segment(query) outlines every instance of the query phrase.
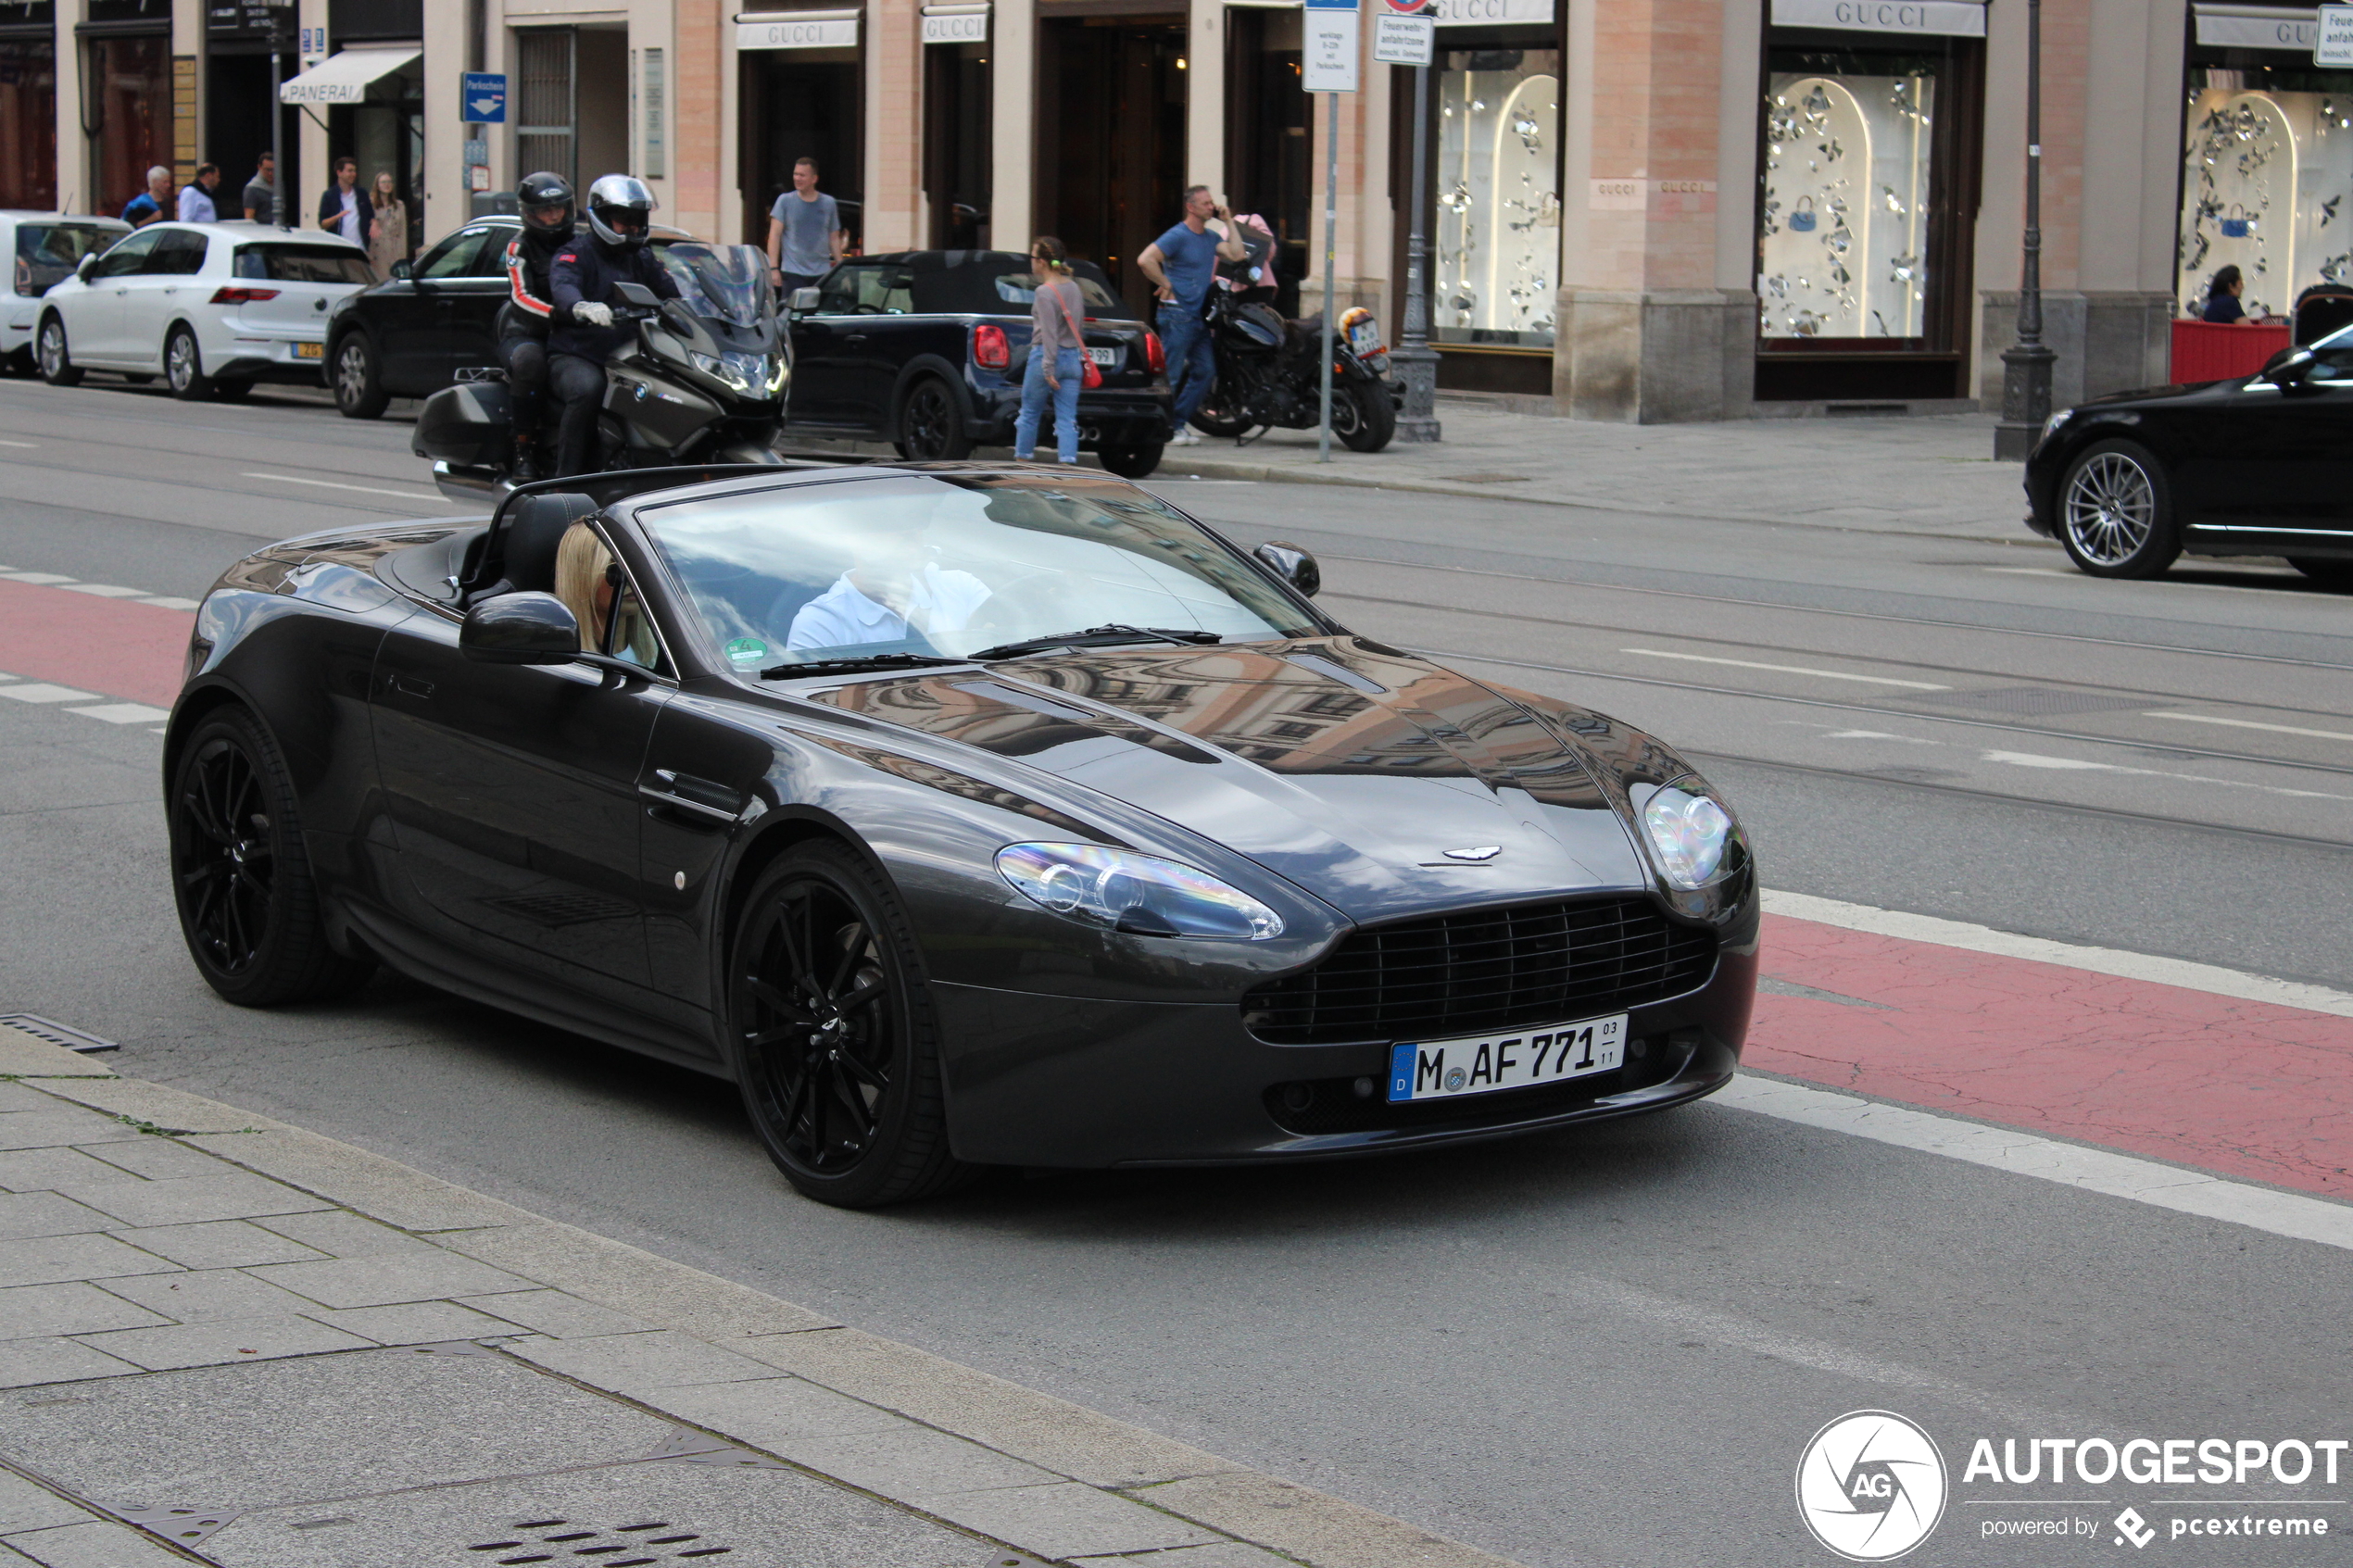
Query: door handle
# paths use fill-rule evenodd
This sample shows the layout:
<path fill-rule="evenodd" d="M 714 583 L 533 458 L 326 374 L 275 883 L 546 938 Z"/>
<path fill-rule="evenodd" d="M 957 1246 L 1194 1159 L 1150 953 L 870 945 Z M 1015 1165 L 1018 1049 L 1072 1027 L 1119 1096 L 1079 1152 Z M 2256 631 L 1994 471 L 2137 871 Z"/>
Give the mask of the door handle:
<path fill-rule="evenodd" d="M 862 332 L 849 334 L 844 339 L 846 343 L 853 345 L 865 343 L 868 339 L 867 334 Z"/>
<path fill-rule="evenodd" d="M 411 675 L 396 673 L 388 677 L 386 684 L 389 690 L 407 696 L 422 699 L 430 697 L 434 690 L 434 683 Z"/>

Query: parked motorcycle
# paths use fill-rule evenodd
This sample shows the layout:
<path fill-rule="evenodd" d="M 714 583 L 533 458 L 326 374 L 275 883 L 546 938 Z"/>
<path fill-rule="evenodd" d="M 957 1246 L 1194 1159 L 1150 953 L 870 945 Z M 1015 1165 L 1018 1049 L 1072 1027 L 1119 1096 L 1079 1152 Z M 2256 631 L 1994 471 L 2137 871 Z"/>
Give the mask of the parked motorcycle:
<path fill-rule="evenodd" d="M 1212 289 L 1204 312 L 1215 358 L 1216 383 L 1189 422 L 1208 434 L 1239 438 L 1267 428 L 1315 429 L 1321 421 L 1321 318 L 1288 321 L 1267 305 L 1241 301 L 1227 290 Z M 1396 399 L 1387 377 L 1388 355 L 1374 314 L 1360 307 L 1345 312 L 1333 340 L 1332 433 L 1351 449 L 1366 453 L 1381 450 L 1395 434 Z"/>
<path fill-rule="evenodd" d="M 666 302 L 638 283 L 620 283 L 614 320 L 637 324 L 635 343 L 615 353 L 606 365 L 607 387 L 598 420 L 598 471 L 710 462 L 781 463 L 772 445 L 783 422 L 791 369 L 789 344 L 771 295 L 764 255 L 753 247 L 671 246 L 668 257 L 682 296 Z M 456 499 L 503 495 L 513 487 L 510 396 L 503 370 L 494 366 L 460 369 L 456 384 L 432 395 L 421 409 L 411 444 L 417 456 L 432 458 L 437 488 Z M 538 449 L 554 452 L 560 405 L 549 395 Z"/>

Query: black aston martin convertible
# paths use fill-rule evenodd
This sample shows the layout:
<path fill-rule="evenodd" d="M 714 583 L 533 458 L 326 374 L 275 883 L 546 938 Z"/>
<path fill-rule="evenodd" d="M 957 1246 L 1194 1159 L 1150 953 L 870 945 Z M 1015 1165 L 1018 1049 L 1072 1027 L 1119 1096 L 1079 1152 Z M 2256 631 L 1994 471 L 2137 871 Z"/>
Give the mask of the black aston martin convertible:
<path fill-rule="evenodd" d="M 268 1006 L 350 988 L 380 962 L 437 986 L 736 1082 L 765 1148 L 801 1193 L 860 1207 L 936 1193 L 986 1164 L 1091 1167 L 1318 1157 L 1481 1138 L 1658 1109 L 1707 1095 L 1733 1074 L 1755 991 L 1759 893 L 1746 842 L 1722 798 L 1667 746 L 1582 707 L 1487 684 L 1344 629 L 1315 608 L 1313 558 L 1274 544 L 1249 554 L 1134 485 L 1020 464 L 628 472 L 520 490 L 487 522 L 442 520 L 303 535 L 239 561 L 203 601 L 164 758 L 174 886 L 186 942 L 206 981 L 233 1002 Z"/>

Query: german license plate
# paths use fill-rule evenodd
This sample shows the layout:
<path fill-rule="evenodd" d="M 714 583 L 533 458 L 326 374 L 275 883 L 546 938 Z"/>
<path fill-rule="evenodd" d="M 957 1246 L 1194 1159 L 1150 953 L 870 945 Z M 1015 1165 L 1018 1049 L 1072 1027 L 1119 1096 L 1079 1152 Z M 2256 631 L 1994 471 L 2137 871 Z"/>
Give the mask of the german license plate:
<path fill-rule="evenodd" d="M 1086 351 L 1088 358 L 1101 369 L 1108 370 L 1116 368 L 1120 360 L 1121 349 L 1112 346 L 1088 346 Z"/>
<path fill-rule="evenodd" d="M 323 358 L 323 344 L 318 343 L 300 342 L 293 345 L 293 357 L 297 359 L 318 360 Z"/>
<path fill-rule="evenodd" d="M 1533 1030 L 1437 1041 L 1397 1044 L 1393 1048 L 1387 1099 L 1393 1103 L 1453 1098 L 1544 1085 L 1616 1070 L 1622 1064 L 1628 1015 L 1622 1014 Z"/>
<path fill-rule="evenodd" d="M 1377 321 L 1366 320 L 1352 324 L 1347 331 L 1349 346 L 1360 358 L 1366 358 L 1385 352 L 1380 328 Z"/>

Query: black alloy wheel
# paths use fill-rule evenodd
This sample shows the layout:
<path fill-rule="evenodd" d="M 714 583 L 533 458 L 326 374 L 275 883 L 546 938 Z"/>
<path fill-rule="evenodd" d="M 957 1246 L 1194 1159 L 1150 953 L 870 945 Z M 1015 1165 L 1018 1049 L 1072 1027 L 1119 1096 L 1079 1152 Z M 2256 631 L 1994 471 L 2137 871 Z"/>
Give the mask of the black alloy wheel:
<path fill-rule="evenodd" d="M 1352 450 L 1368 453 L 1382 450 L 1395 435 L 1395 408 L 1386 386 L 1382 383 L 1336 380 L 1332 391 L 1332 427 L 1334 434 Z"/>
<path fill-rule="evenodd" d="M 210 400 L 214 392 L 214 382 L 202 371 L 200 351 L 193 334 L 185 326 L 173 328 L 167 339 L 164 357 L 167 378 L 170 392 L 176 398 L 185 401 Z"/>
<path fill-rule="evenodd" d="M 729 1016 L 739 1081 L 749 1118 L 772 1159 L 802 1196 L 838 1206 L 865 1209 L 925 1197 L 961 1184 L 977 1173 L 955 1160 L 949 1148 L 932 1007 L 921 981 L 912 935 L 887 884 L 849 847 L 829 841 L 812 841 L 793 848 L 762 874 L 748 898 L 730 952 Z"/>
<path fill-rule="evenodd" d="M 238 1005 L 258 1007 L 308 999 L 350 988 L 368 977 L 372 960 L 337 955 L 328 943 L 303 844 L 291 781 L 275 745 L 245 710 L 226 708 L 201 721 L 183 745 L 173 772 L 168 822 L 173 889 L 184 938 L 203 977 L 221 997 Z"/>
<path fill-rule="evenodd" d="M 2353 558 L 2330 558 L 2309 557 L 2288 557 L 2289 564 L 2309 580 L 2323 586 L 2341 589 L 2353 589 Z"/>
<path fill-rule="evenodd" d="M 1098 457 L 1104 469 L 1114 475 L 1132 480 L 1140 480 L 1154 472 L 1162 462 L 1164 450 L 1164 443 L 1134 445 L 1105 445 L 1099 448 Z"/>
<path fill-rule="evenodd" d="M 81 383 L 86 372 L 70 362 L 66 329 L 60 317 L 53 313 L 43 319 L 38 333 L 37 357 L 41 375 L 49 385 L 71 388 Z"/>
<path fill-rule="evenodd" d="M 2163 572 L 2179 556 L 2183 546 L 2173 513 L 2169 480 L 2162 466 L 2149 449 L 2131 441 L 2108 440 L 2091 445 L 2070 463 L 2058 489 L 2057 528 L 2060 544 L 2080 569 L 2095 576 L 2133 579 L 2154 577 Z"/>
<path fill-rule="evenodd" d="M 366 332 L 356 329 L 347 332 L 337 344 L 333 354 L 333 391 L 337 408 L 346 418 L 358 420 L 378 419 L 387 408 L 391 396 L 383 384 L 377 356 Z"/>
<path fill-rule="evenodd" d="M 961 403 L 954 390 L 937 377 L 927 376 L 916 383 L 901 404 L 895 445 L 900 457 L 914 460 L 959 460 L 969 457 L 975 445 L 967 432 Z"/>

